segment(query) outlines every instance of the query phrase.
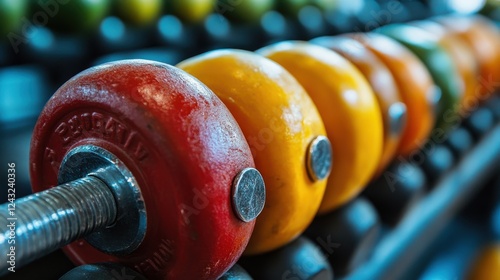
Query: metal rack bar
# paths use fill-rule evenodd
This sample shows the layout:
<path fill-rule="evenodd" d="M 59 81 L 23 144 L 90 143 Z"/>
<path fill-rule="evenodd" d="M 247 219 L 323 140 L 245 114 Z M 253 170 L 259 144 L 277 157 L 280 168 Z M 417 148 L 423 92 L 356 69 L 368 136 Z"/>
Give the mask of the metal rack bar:
<path fill-rule="evenodd" d="M 344 278 L 345 279 L 400 279 L 411 266 L 421 255 L 425 249 L 437 236 L 446 224 L 472 196 L 488 179 L 496 171 L 500 171 L 500 124 L 497 124 L 490 132 L 483 137 L 467 155 L 448 173 L 438 182 L 433 190 L 408 212 L 404 220 L 382 238 L 368 261 L 363 266 Z"/>

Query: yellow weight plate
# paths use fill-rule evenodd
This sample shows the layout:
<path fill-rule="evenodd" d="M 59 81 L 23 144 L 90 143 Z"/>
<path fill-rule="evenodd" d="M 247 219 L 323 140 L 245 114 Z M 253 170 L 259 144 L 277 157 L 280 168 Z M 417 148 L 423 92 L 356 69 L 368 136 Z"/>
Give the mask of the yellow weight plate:
<path fill-rule="evenodd" d="M 333 162 L 332 173 L 329 179 L 326 192 L 320 208 L 321 213 L 327 212 L 346 203 L 358 194 L 373 176 L 381 157 L 383 141 L 383 123 L 380 109 L 375 96 L 367 81 L 356 67 L 338 54 L 326 48 L 303 42 L 283 42 L 260 49 L 258 52 L 279 63 L 291 73 L 303 86 L 316 104 L 325 124 L 329 138 L 331 138 L 334 158 Z"/>
<path fill-rule="evenodd" d="M 251 52 L 235 50 L 217 50 L 181 62 L 178 66 L 203 82 L 225 103 L 239 124 L 251 148 L 256 166 L 263 176 L 266 186 L 266 204 L 264 210 L 257 219 L 255 229 L 245 253 L 250 254 L 262 253 L 279 247 L 289 242 L 301 234 L 310 223 L 318 210 L 326 187 L 326 179 L 312 180 L 307 169 L 310 145 L 318 137 L 325 137 L 326 133 L 322 120 L 314 104 L 300 84 L 284 69 L 270 60 Z M 331 166 L 331 157 L 327 160 L 327 165 Z"/>

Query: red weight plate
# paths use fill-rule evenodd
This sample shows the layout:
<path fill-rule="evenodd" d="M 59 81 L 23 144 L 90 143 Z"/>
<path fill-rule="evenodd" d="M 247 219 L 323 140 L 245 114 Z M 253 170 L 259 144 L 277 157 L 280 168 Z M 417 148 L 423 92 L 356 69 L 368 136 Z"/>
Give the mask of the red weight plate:
<path fill-rule="evenodd" d="M 222 102 L 205 86 L 188 74 L 172 66 L 148 61 L 133 60 L 107 64 L 84 71 L 63 85 L 46 105 L 34 130 L 31 151 L 31 174 L 33 190 L 39 192 L 57 184 L 57 175 L 60 164 L 65 154 L 73 148 L 81 145 L 90 144 L 104 148 L 119 158 L 133 173 L 140 187 L 147 211 L 147 232 L 144 240 L 137 250 L 126 256 L 111 256 L 98 251 L 82 239 L 65 247 L 65 251 L 75 264 L 113 261 L 132 267 L 150 279 L 214 279 L 221 275 L 235 263 L 246 246 L 254 226 L 254 221 L 247 223 L 240 221 L 233 212 L 231 201 L 231 187 L 233 178 L 245 167 L 255 167 L 250 150 L 239 127 Z"/>

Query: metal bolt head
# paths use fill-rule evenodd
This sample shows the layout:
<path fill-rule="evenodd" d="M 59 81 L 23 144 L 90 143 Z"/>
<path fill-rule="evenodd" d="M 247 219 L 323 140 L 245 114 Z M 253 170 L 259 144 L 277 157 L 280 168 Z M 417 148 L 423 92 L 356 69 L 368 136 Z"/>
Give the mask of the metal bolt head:
<path fill-rule="evenodd" d="M 428 95 L 429 99 L 428 101 L 431 106 L 432 107 L 435 114 L 437 114 L 440 110 L 440 103 L 443 96 L 441 89 L 441 88 L 435 85 L 431 88 L 432 93 Z"/>
<path fill-rule="evenodd" d="M 307 167 L 310 178 L 314 181 L 322 180 L 328 177 L 330 173 L 332 164 L 332 150 L 330 142 L 327 137 L 323 136 L 318 136 L 313 140 L 309 146 L 307 157 Z"/>
<path fill-rule="evenodd" d="M 254 168 L 245 168 L 236 176 L 233 182 L 232 199 L 233 208 L 237 217 L 244 222 L 249 222 L 255 219 L 262 211 L 264 207 L 266 198 L 266 192 L 263 178 L 259 171 Z"/>
<path fill-rule="evenodd" d="M 389 128 L 390 134 L 395 135 L 400 135 L 403 131 L 406 123 L 407 115 L 407 108 L 405 104 L 401 102 L 397 102 L 392 104 L 391 105 L 388 109 L 389 121 Z"/>

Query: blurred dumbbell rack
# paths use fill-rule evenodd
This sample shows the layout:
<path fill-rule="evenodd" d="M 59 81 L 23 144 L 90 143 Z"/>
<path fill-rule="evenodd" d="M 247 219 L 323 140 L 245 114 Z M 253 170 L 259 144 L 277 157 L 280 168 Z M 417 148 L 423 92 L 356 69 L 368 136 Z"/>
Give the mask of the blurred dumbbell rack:
<path fill-rule="evenodd" d="M 284 40 L 307 40 L 324 35 L 332 35 L 350 32 L 365 32 L 384 24 L 423 19 L 452 12 L 446 1 L 415 1 L 366 0 L 354 1 L 360 5 L 343 5 L 343 9 L 325 11 L 316 6 L 305 6 L 296 16 L 288 16 L 277 10 L 268 11 L 254 24 L 235 23 L 219 13 L 211 14 L 198 24 L 189 24 L 172 14 L 164 14 L 147 27 L 133 27 L 115 16 L 107 16 L 96 31 L 84 35 L 61 34 L 43 26 L 34 26 L 30 33 L 29 39 L 14 47 L 6 40 L 0 42 L 0 152 L 1 163 L 15 162 L 17 167 L 16 185 L 17 199 L 30 193 L 28 166 L 31 131 L 42 107 L 54 91 L 67 80 L 86 68 L 109 61 L 134 58 L 155 60 L 170 64 L 175 64 L 189 57 L 212 49 L 235 48 L 253 50 L 271 43 Z M 459 127 L 473 136 L 473 147 L 464 153 L 456 155 L 452 169 L 439 176 L 422 197 L 396 225 L 383 225 L 377 246 L 364 263 L 340 278 L 345 279 L 462 279 L 479 246 L 500 235 L 500 96 L 487 102 L 483 109 L 490 118 L 475 113 Z M 74 267 L 60 250 L 19 270 L 4 279 L 55 279 Z M 493 19 L 500 18 L 500 10 L 486 10 L 486 15 Z M 401 9 L 396 14 L 386 13 L 396 1 Z M 7 192 L 0 192 L 0 202 L 5 203 Z M 7 181 L 6 173 L 2 171 L 0 178 L 2 182 Z"/>

